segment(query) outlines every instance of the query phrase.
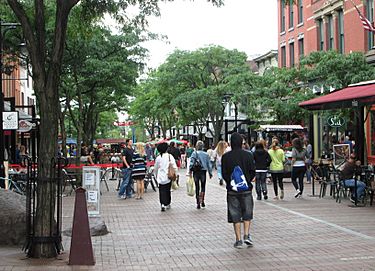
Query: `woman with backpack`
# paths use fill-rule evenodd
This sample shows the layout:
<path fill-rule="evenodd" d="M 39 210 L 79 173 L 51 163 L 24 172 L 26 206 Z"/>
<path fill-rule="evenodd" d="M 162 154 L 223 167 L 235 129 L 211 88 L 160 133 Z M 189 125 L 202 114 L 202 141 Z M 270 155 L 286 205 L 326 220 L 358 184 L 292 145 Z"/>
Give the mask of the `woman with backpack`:
<path fill-rule="evenodd" d="M 204 202 L 205 196 L 206 180 L 206 176 L 207 170 L 211 179 L 212 177 L 212 169 L 209 155 L 203 151 L 204 143 L 201 141 L 197 141 L 196 146 L 196 150 L 192 153 L 190 161 L 190 176 L 193 172 L 194 183 L 195 181 L 196 199 L 197 209 L 204 208 L 205 206 L 205 200 Z"/>
<path fill-rule="evenodd" d="M 292 152 L 292 168 L 291 177 L 293 185 L 295 188 L 297 193 L 295 194 L 295 198 L 299 198 L 302 196 L 304 185 L 303 179 L 306 172 L 306 161 L 309 157 L 307 151 L 303 146 L 302 140 L 299 138 L 295 138 L 292 142 L 293 147 Z M 297 184 L 297 180 L 298 178 L 298 182 Z"/>
<path fill-rule="evenodd" d="M 264 147 L 263 143 L 258 141 L 255 145 L 255 150 L 253 154 L 255 162 L 256 174 L 256 186 L 257 200 L 261 200 L 262 198 L 262 193 L 265 201 L 268 199 L 267 191 L 267 187 L 266 180 L 268 168 L 271 162 L 271 158 L 269 154 L 264 148 Z"/>

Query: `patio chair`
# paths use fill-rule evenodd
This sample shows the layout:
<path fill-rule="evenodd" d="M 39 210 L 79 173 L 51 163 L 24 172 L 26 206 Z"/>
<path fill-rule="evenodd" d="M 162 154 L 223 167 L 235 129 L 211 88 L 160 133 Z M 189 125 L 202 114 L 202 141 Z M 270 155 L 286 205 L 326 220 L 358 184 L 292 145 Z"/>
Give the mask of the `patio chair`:
<path fill-rule="evenodd" d="M 69 173 L 65 170 L 67 169 L 62 169 L 62 174 L 64 186 L 63 188 L 63 192 L 64 194 L 67 185 L 71 187 L 71 189 L 69 193 L 70 196 L 74 190 L 77 188 L 77 181 L 76 174 L 74 173 Z"/>
<path fill-rule="evenodd" d="M 332 167 L 325 165 L 321 167 L 321 173 L 322 179 L 320 182 L 320 186 L 319 197 L 322 198 L 326 195 L 328 185 L 330 188 L 330 195 L 336 198 L 337 196 L 338 175 L 338 171 Z"/>

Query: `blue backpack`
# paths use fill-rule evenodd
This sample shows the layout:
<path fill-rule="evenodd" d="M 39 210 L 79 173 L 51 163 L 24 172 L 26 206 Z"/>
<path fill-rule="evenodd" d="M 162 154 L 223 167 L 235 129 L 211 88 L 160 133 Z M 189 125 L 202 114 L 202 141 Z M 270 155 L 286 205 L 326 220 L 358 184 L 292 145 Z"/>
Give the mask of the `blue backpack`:
<path fill-rule="evenodd" d="M 231 182 L 232 190 L 237 191 L 235 192 L 240 192 L 249 190 L 249 187 L 244 174 L 243 173 L 242 169 L 238 166 L 236 166 L 233 171 L 231 175 Z"/>

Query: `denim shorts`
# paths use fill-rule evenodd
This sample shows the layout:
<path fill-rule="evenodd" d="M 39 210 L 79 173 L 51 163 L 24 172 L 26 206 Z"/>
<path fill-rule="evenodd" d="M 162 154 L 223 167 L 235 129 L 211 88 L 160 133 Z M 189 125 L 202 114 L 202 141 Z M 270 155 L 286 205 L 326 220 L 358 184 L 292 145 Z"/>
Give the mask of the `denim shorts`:
<path fill-rule="evenodd" d="M 237 223 L 243 221 L 248 221 L 253 219 L 253 199 L 252 194 L 251 192 L 239 193 L 233 191 L 227 193 L 227 200 L 228 222 L 231 223 Z"/>

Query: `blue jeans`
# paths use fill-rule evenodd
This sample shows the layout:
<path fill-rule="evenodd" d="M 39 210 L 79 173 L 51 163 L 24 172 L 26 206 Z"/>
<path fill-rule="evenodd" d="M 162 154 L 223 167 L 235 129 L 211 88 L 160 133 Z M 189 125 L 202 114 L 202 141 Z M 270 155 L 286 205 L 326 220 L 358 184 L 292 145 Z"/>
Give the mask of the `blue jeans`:
<path fill-rule="evenodd" d="M 123 196 L 126 192 L 126 196 L 129 197 L 132 195 L 131 180 L 131 174 L 132 172 L 130 168 L 123 168 L 122 170 L 123 178 L 122 182 L 120 186 L 119 192 L 118 196 Z"/>
<path fill-rule="evenodd" d="M 258 197 L 261 197 L 262 193 L 265 195 L 267 194 L 267 186 L 266 182 L 267 172 L 256 172 L 256 192 Z"/>
<path fill-rule="evenodd" d="M 357 181 L 357 199 L 359 199 L 364 196 L 365 189 L 366 185 L 361 181 Z M 355 180 L 353 179 L 349 179 L 344 181 L 344 185 L 347 187 L 354 188 L 355 186 Z M 353 192 L 352 195 L 353 198 L 355 198 L 355 192 Z"/>
<path fill-rule="evenodd" d="M 223 179 L 222 174 L 222 169 L 221 165 L 217 165 L 217 173 L 219 181 L 221 179 Z"/>
<path fill-rule="evenodd" d="M 306 178 L 308 183 L 311 183 L 312 179 L 311 166 L 311 164 L 307 164 L 306 167 Z"/>

